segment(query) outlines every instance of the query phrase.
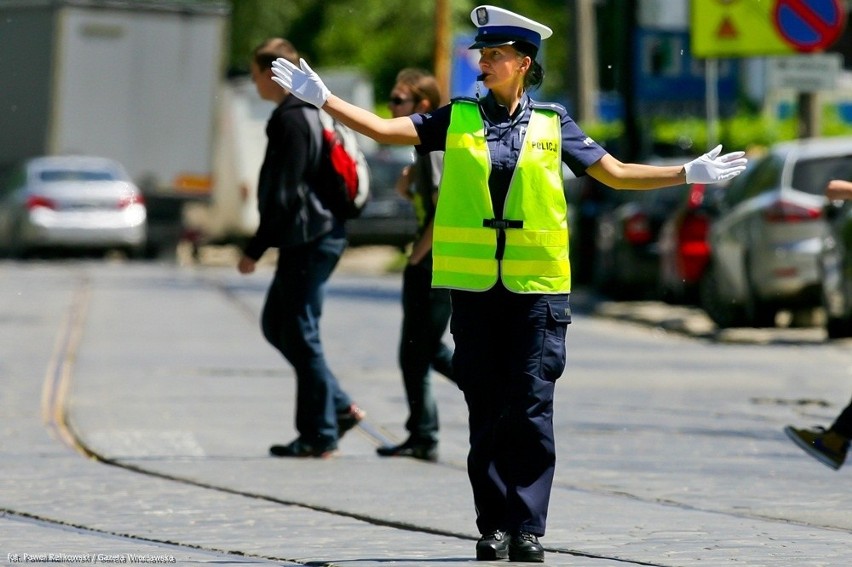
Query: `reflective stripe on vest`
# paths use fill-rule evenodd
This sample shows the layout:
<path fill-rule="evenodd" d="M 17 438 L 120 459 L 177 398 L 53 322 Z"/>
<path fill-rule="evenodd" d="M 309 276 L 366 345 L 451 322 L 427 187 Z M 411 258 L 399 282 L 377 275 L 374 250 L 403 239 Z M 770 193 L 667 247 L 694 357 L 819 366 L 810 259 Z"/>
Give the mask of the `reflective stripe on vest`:
<path fill-rule="evenodd" d="M 568 241 L 567 210 L 562 183 L 561 156 L 561 126 L 558 114 L 544 110 L 533 110 L 506 200 L 503 219 L 495 221 L 487 180 L 491 169 L 484 127 L 477 103 L 456 100 L 452 107 L 444 160 L 444 168 L 435 219 L 433 239 L 433 286 L 482 292 L 494 286 L 500 277 L 506 289 L 521 293 L 565 293 L 570 291 L 570 271 Z M 497 238 L 500 231 L 507 235 L 502 259 L 497 260 Z"/>

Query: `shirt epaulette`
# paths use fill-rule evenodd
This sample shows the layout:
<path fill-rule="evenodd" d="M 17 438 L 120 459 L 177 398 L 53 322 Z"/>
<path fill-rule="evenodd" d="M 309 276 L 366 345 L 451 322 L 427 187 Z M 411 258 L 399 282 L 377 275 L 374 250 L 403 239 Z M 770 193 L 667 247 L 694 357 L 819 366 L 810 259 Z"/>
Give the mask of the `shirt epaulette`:
<path fill-rule="evenodd" d="M 561 116 L 567 115 L 567 109 L 562 105 L 557 103 L 549 102 L 543 102 L 535 101 L 531 99 L 531 108 L 541 110 L 550 110 L 557 113 Z"/>

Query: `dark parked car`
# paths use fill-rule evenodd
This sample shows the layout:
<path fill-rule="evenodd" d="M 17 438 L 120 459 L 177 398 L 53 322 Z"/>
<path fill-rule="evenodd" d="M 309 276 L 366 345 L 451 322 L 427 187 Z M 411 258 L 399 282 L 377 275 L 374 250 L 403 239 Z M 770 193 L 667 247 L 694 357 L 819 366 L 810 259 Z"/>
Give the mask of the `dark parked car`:
<path fill-rule="evenodd" d="M 678 204 L 685 199 L 690 185 L 684 184 L 650 191 L 626 190 L 614 192 L 619 204 L 602 210 L 598 218 L 595 242 L 594 281 L 595 287 L 616 299 L 633 299 L 657 296 L 659 288 L 660 258 L 659 238 L 663 224 Z M 649 162 L 657 165 L 684 164 L 688 159 L 676 158 L 672 160 L 658 160 Z"/>
<path fill-rule="evenodd" d="M 412 163 L 413 155 L 409 147 L 404 151 L 394 148 L 384 148 L 366 156 L 370 171 L 370 182 L 371 196 L 360 217 L 347 221 L 346 226 L 349 243 L 354 246 L 365 245 L 388 245 L 402 248 L 413 241 L 416 232 L 417 222 L 412 203 L 399 195 L 394 187 L 404 167 Z"/>
<path fill-rule="evenodd" d="M 703 184 L 697 183 L 690 186 L 684 197 L 674 210 L 664 222 L 659 239 L 660 261 L 659 285 L 661 298 L 670 303 L 697 303 L 699 284 L 709 262 L 710 252 L 708 236 L 711 225 L 718 212 L 718 200 L 725 184 Z"/>
<path fill-rule="evenodd" d="M 819 272 L 822 283 L 822 304 L 825 311 L 825 328 L 829 339 L 835 339 L 852 337 L 852 201 L 836 201 L 827 203 L 825 210 L 827 222 L 822 249 L 819 256 Z"/>

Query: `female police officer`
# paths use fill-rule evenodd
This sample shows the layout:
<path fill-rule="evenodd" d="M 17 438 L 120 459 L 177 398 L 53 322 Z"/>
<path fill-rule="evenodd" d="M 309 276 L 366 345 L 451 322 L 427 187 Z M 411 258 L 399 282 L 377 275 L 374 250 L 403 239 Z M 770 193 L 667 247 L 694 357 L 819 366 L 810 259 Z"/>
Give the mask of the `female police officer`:
<path fill-rule="evenodd" d="M 683 166 L 660 167 L 620 162 L 582 132 L 561 106 L 533 101 L 526 90 L 539 85 L 544 73 L 535 58 L 542 39 L 552 35 L 548 27 L 506 10 L 487 5 L 475 8 L 470 15 L 478 30 L 473 49 L 480 49 L 480 81 L 490 90 L 481 100 L 458 99 L 433 112 L 386 120 L 335 97 L 303 60 L 299 68 L 282 59 L 273 64 L 277 83 L 298 97 L 317 105 L 356 130 L 380 142 L 417 145 L 417 152 L 446 151 L 433 234 L 433 286 L 450 288 L 453 312 L 450 325 L 455 343 L 453 371 L 469 407 L 470 447 L 468 469 L 481 537 L 476 546 L 477 560 L 509 558 L 514 561 L 542 562 L 545 554 L 537 537 L 543 535 L 555 464 L 555 449 L 552 421 L 554 383 L 565 367 L 565 331 L 570 319 L 570 274 L 567 223 L 561 169 L 563 161 L 576 175 L 586 173 L 605 184 L 618 189 L 651 189 L 689 182 L 711 183 L 734 177 L 746 167 L 742 151 L 719 156 L 721 146 Z"/>

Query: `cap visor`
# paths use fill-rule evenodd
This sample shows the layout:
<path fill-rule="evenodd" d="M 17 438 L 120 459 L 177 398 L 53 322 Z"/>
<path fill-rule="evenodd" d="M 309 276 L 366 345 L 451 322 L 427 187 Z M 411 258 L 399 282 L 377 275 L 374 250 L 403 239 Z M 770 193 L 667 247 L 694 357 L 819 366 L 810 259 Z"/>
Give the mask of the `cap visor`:
<path fill-rule="evenodd" d="M 506 40 L 494 39 L 492 40 L 483 40 L 477 41 L 471 45 L 468 49 L 479 49 L 491 47 L 495 47 L 514 44 L 516 40 Z"/>

